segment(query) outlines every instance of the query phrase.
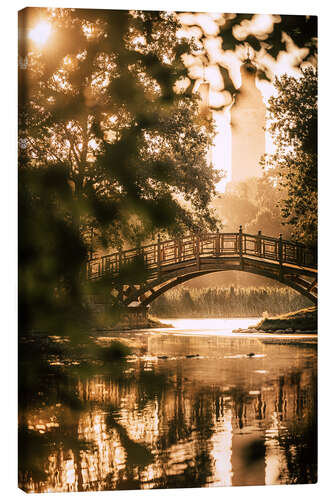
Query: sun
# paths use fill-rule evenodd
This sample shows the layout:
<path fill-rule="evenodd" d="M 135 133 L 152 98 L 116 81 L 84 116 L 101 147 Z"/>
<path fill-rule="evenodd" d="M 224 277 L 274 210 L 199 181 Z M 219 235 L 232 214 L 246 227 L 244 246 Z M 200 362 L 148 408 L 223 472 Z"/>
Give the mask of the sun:
<path fill-rule="evenodd" d="M 47 41 L 51 33 L 51 24 L 46 21 L 40 21 L 34 28 L 30 30 L 29 34 L 29 38 L 32 39 L 37 46 L 42 47 Z"/>

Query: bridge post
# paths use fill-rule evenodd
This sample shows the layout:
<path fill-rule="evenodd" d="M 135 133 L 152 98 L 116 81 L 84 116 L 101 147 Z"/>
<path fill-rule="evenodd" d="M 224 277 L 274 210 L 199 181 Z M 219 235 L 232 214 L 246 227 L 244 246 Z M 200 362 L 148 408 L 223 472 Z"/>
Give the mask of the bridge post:
<path fill-rule="evenodd" d="M 91 227 L 90 234 L 90 246 L 89 253 L 90 257 L 88 258 L 92 259 L 93 257 L 93 252 L 94 236 L 94 229 L 95 228 Z"/>
<path fill-rule="evenodd" d="M 262 257 L 261 242 L 261 236 L 262 232 L 260 229 L 258 232 L 257 250 L 258 256 L 261 257 Z"/>
<path fill-rule="evenodd" d="M 198 235 L 196 238 L 196 259 L 197 269 L 200 270 L 200 238 Z"/>
<path fill-rule="evenodd" d="M 220 254 L 220 234 L 218 230 L 215 241 L 215 254 L 218 255 Z"/>
<path fill-rule="evenodd" d="M 159 280 L 161 276 L 161 246 L 160 233 L 158 233 L 157 246 L 157 259 L 158 275 Z"/>
<path fill-rule="evenodd" d="M 243 270 L 243 240 L 242 225 L 240 225 L 239 230 L 239 247 L 240 265 Z"/>
<path fill-rule="evenodd" d="M 122 249 L 120 249 L 119 252 L 118 270 L 120 272 L 122 264 L 123 257 L 122 253 Z"/>
<path fill-rule="evenodd" d="M 278 250 L 279 262 L 280 269 L 279 272 L 279 277 L 282 282 L 283 280 L 283 247 L 282 234 L 279 234 Z"/>

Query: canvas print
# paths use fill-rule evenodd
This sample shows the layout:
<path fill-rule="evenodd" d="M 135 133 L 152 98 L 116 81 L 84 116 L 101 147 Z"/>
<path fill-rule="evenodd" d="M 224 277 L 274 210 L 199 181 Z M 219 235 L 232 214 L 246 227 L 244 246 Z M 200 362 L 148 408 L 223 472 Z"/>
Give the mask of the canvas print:
<path fill-rule="evenodd" d="M 317 17 L 304 15 L 93 9 L 27 7 L 18 13 L 18 121 L 19 284 L 18 433 L 18 487 L 29 493 L 309 484 L 317 482 Z"/>

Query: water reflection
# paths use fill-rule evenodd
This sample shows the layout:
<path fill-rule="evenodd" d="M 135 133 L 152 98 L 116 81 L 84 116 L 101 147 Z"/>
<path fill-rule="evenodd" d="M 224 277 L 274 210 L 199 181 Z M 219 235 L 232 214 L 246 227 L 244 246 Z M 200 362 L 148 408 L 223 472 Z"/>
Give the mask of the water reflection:
<path fill-rule="evenodd" d="M 176 335 L 165 331 L 159 334 L 140 333 L 131 335 L 140 346 L 140 355 L 113 362 L 111 368 L 103 371 L 97 366 L 88 372 L 76 367 L 53 366 L 35 372 L 28 399 L 22 396 L 20 403 L 20 487 L 29 492 L 74 491 L 273 484 L 308 483 L 316 481 L 316 350 L 313 346 L 269 345 L 252 338 L 227 338 L 220 336 Z"/>

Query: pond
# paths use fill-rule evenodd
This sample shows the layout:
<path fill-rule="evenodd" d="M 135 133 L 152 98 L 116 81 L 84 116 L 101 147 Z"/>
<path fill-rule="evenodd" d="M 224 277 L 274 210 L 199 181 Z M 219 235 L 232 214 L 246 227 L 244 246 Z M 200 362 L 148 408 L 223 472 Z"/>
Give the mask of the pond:
<path fill-rule="evenodd" d="M 83 367 L 81 362 L 59 356 L 47 356 L 48 350 L 39 340 L 34 343 L 46 354 L 47 362 L 39 367 L 36 356 L 23 356 L 25 367 L 20 378 L 20 411 L 19 486 L 27 492 L 47 492 L 230 486 L 234 485 L 295 484 L 314 483 L 317 479 L 317 351 L 314 336 L 305 336 L 292 343 L 280 343 L 285 336 L 279 335 L 279 343 L 274 343 L 277 336 L 233 334 L 231 329 L 255 324 L 256 320 L 235 318 L 226 320 L 164 320 L 175 327 L 125 332 L 103 332 L 96 335 L 98 342 L 106 345 L 116 338 L 123 339 L 132 347 L 133 354 L 104 366 L 97 363 Z M 27 353 L 33 343 L 24 343 L 22 352 Z M 62 344 L 62 338 L 53 338 L 52 342 Z"/>

